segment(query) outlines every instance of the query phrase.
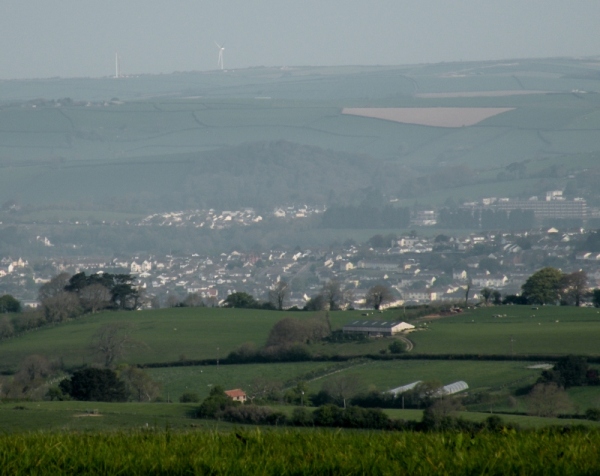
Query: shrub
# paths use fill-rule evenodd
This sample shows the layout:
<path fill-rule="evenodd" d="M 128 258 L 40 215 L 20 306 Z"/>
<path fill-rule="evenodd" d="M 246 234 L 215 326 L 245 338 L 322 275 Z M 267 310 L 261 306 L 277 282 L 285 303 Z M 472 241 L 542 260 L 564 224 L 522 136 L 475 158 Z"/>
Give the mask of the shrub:
<path fill-rule="evenodd" d="M 313 416 L 314 422 L 316 426 L 330 427 L 341 426 L 341 419 L 343 410 L 335 405 L 330 404 L 324 405 L 318 408 L 313 412 Z"/>
<path fill-rule="evenodd" d="M 193 392 L 187 392 L 183 394 L 182 394 L 179 399 L 180 403 L 196 403 L 200 401 L 200 398 L 198 394 Z"/>
<path fill-rule="evenodd" d="M 393 354 L 398 354 L 403 353 L 405 349 L 403 343 L 400 341 L 396 339 L 389 346 L 389 351 Z"/>
<path fill-rule="evenodd" d="M 592 421 L 600 421 L 600 409 L 596 408 L 590 408 L 586 410 L 585 414 L 585 418 Z"/>
<path fill-rule="evenodd" d="M 299 426 L 313 426 L 314 424 L 313 416 L 309 410 L 303 407 L 293 409 L 290 422 L 292 425 Z"/>
<path fill-rule="evenodd" d="M 198 411 L 197 416 L 201 418 L 218 418 L 219 416 L 226 408 L 240 405 L 240 402 L 235 402 L 226 395 L 222 387 L 216 386 L 211 389 L 209 396 L 202 402 Z"/>

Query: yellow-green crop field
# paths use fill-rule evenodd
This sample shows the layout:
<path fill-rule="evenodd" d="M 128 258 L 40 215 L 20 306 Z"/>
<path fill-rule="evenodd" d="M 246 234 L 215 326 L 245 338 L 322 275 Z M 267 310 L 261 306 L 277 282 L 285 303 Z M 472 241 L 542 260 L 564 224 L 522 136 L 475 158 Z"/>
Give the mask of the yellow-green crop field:
<path fill-rule="evenodd" d="M 103 433 L 66 433 L 5 435 L 0 438 L 0 459 L 3 474 L 104 474 L 154 474 L 319 475 L 387 475 L 391 474 L 436 475 L 480 474 L 485 475 L 591 475 L 600 473 L 600 460 L 597 456 L 600 443 L 600 431 L 579 430 L 563 433 L 556 431 L 485 433 L 476 434 L 363 432 L 243 430 L 233 432 L 197 431 L 180 433 L 150 430 L 145 431 Z"/>

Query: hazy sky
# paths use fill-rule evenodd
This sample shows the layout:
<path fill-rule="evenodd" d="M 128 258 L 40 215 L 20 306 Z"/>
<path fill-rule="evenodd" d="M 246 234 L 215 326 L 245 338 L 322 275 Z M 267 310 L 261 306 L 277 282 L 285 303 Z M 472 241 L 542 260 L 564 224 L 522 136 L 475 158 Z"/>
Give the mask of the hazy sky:
<path fill-rule="evenodd" d="M 121 56 L 122 72 L 128 74 L 216 69 L 218 52 L 214 42 L 222 43 L 225 48 L 225 67 L 234 69 L 255 66 L 428 63 L 446 61 L 532 57 L 600 55 L 598 24 L 600 17 L 600 0 L 248 0 L 3 0 L 0 18 L 0 78 L 103 76 L 114 74 L 114 56 L 117 49 Z"/>

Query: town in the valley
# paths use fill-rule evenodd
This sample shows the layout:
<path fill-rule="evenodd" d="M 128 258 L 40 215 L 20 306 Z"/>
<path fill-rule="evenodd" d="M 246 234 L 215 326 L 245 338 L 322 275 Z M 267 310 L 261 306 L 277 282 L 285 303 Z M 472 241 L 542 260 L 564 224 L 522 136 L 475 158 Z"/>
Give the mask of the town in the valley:
<path fill-rule="evenodd" d="M 439 210 L 423 210 L 413 213 L 410 232 L 378 234 L 361 243 L 351 239 L 309 249 L 276 247 L 268 250 L 243 251 L 234 249 L 212 255 L 196 253 L 184 254 L 138 254 L 130 256 L 29 258 L 5 256 L 0 259 L 0 294 L 11 294 L 22 302 L 25 309 L 39 306 L 37 296 L 38 288 L 59 273 L 120 273 L 132 275 L 143 296 L 142 307 L 151 308 L 196 305 L 219 306 L 232 293 L 248 293 L 258 301 L 268 302 L 269 292 L 282 283 L 286 284 L 285 307 L 302 309 L 328 282 L 335 282 L 344 293 L 343 307 L 360 309 L 366 306 L 365 294 L 375 285 L 385 286 L 391 292 L 385 306 L 435 303 L 481 302 L 483 289 L 494 291 L 496 298 L 519 294 L 522 285 L 533 272 L 545 266 L 555 267 L 565 272 L 586 271 L 589 289 L 597 287 L 600 280 L 600 250 L 595 233 L 583 227 L 543 226 L 548 224 L 592 220 L 598 213 L 581 199 L 565 200 L 560 191 L 552 191 L 541 199 L 533 198 L 529 200 L 488 199 L 464 204 L 460 209 L 472 214 L 477 210 L 528 211 L 538 224 L 530 230 L 520 230 L 447 232 L 439 228 Z M 326 209 L 302 205 L 276 208 L 264 217 L 251 208 L 235 211 L 197 210 L 151 214 L 133 225 L 143 227 L 187 227 L 220 230 L 230 227 L 252 227 L 266 220 L 287 222 L 321 216 Z M 46 237 L 37 237 L 42 245 L 50 248 L 55 245 Z"/>

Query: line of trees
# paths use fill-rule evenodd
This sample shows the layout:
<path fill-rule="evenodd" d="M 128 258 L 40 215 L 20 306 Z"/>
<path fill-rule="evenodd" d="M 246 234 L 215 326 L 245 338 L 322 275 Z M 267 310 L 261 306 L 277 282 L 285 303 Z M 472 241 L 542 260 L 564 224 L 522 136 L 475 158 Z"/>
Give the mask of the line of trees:
<path fill-rule="evenodd" d="M 135 277 L 130 274 L 97 273 L 87 276 L 83 271 L 72 276 L 67 273 L 62 273 L 52 278 L 49 282 L 42 285 L 38 293 L 38 298 L 40 302 L 44 316 L 47 322 L 60 322 L 87 313 L 95 313 L 102 310 L 135 310 L 140 308 L 143 303 L 142 294 L 135 284 Z"/>

